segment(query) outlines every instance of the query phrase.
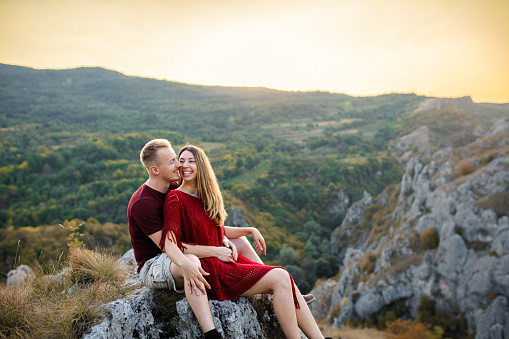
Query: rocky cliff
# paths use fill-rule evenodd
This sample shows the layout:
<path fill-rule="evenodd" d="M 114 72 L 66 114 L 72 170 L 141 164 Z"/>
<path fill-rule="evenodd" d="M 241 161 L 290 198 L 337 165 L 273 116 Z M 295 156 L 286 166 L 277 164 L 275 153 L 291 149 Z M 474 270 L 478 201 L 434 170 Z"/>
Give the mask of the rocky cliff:
<path fill-rule="evenodd" d="M 328 322 L 338 327 L 350 322 L 384 323 L 397 317 L 419 317 L 420 321 L 443 319 L 441 325 L 451 333 L 468 333 L 478 338 L 507 338 L 509 334 L 509 130 L 509 119 L 496 121 L 491 129 L 473 143 L 460 148 L 446 148 L 432 152 L 425 148 L 427 128 L 422 127 L 394 144 L 392 152 L 399 152 L 407 167 L 399 185 L 389 187 L 376 198 L 366 192 L 363 199 L 352 205 L 342 223 L 332 234 L 331 241 L 342 261 L 341 271 L 335 278 L 326 281 L 312 291 L 319 299 L 310 307 L 319 320 Z M 419 155 L 407 153 L 410 148 L 419 151 Z M 418 147 L 411 147 L 412 140 L 419 141 Z"/>

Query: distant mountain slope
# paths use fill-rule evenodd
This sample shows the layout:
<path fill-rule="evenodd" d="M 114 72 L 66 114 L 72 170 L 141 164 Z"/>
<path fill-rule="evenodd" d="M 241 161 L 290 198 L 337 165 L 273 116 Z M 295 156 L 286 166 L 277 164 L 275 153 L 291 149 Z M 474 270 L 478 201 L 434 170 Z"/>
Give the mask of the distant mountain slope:
<path fill-rule="evenodd" d="M 404 171 L 403 161 L 421 152 L 434 151 L 445 146 L 464 146 L 486 131 L 492 120 L 509 115 L 509 105 L 474 104 L 467 98 L 430 98 L 409 94 L 391 94 L 367 97 L 358 97 L 326 92 L 291 92 L 260 88 L 242 88 L 192 85 L 124 75 L 114 71 L 94 67 L 60 70 L 41 70 L 0 64 L 0 228 L 57 224 L 68 218 L 121 224 L 126 222 L 126 207 L 131 195 L 146 179 L 146 173 L 138 161 L 139 150 L 151 138 L 167 138 L 178 148 L 188 142 L 197 143 L 205 148 L 211 159 L 222 188 L 231 217 L 227 222 L 238 225 L 247 223 L 262 229 L 269 247 L 267 262 L 286 265 L 304 291 L 310 289 L 318 278 L 330 277 L 337 273 L 339 260 L 331 250 L 330 234 L 342 222 L 348 207 L 363 196 L 364 190 L 377 197 L 388 185 L 398 184 Z M 424 141 L 422 150 L 412 141 L 420 138 Z M 416 130 L 421 131 L 402 141 L 398 139 Z M 33 247 L 33 253 L 40 253 L 40 249 Z"/>

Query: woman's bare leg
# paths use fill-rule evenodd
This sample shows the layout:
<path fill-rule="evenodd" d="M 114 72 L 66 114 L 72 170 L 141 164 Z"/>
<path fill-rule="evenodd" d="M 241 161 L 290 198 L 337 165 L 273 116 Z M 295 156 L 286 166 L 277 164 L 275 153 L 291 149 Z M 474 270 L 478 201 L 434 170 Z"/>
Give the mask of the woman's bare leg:
<path fill-rule="evenodd" d="M 189 288 L 185 288 L 185 294 L 188 302 L 204 333 L 216 328 L 213 322 L 207 295 L 205 295 L 201 292 L 199 292 L 199 296 L 194 290 L 192 295 L 188 289 Z M 184 279 L 182 272 L 179 266 L 173 263 L 172 263 L 170 267 L 171 272 L 175 280 L 177 288 L 182 288 L 188 284 Z M 186 254 L 187 257 L 192 261 L 200 265 L 199 259 L 194 255 Z"/>
<path fill-rule="evenodd" d="M 299 328 L 301 329 L 308 338 L 324 338 L 307 304 L 303 298 L 299 290 L 295 284 L 296 294 L 300 305 L 300 309 L 296 309 L 297 320 Z"/>
<path fill-rule="evenodd" d="M 320 332 L 316 333 L 311 329 L 310 322 L 311 320 L 316 328 L 316 324 L 300 293 L 298 295 L 300 298 L 299 302 L 301 307 L 305 307 L 304 312 L 297 312 L 295 308 L 290 278 L 288 272 L 280 268 L 274 268 L 266 274 L 253 286 L 249 290 L 242 294 L 242 296 L 248 296 L 261 293 L 272 293 L 274 298 L 273 303 L 275 313 L 287 338 L 300 338 L 300 334 L 298 328 L 298 318 L 302 318 L 300 323 L 305 327 L 307 332 L 311 335 L 310 338 L 323 338 Z M 306 308 L 308 313 L 305 312 Z"/>
<path fill-rule="evenodd" d="M 237 249 L 238 253 L 251 260 L 251 261 L 263 264 L 263 262 L 245 236 L 242 236 L 242 237 L 230 239 L 229 240 L 234 243 Z"/>

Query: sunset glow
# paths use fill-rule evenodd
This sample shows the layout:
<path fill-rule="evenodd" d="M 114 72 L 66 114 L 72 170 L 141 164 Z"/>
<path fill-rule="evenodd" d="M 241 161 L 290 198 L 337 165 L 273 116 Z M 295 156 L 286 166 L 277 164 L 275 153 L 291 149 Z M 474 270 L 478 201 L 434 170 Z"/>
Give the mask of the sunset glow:
<path fill-rule="evenodd" d="M 39 68 L 65 68 L 83 66 L 100 66 L 129 74 L 197 84 L 239 86 L 259 86 L 288 90 L 323 90 L 356 95 L 370 95 L 392 92 L 411 92 L 431 96 L 455 97 L 469 95 L 477 102 L 509 102 L 509 0 L 471 0 L 413 1 L 391 0 L 383 2 L 366 0 L 268 1 L 188 1 L 158 0 L 136 1 L 102 0 L 0 0 L 0 62 Z"/>

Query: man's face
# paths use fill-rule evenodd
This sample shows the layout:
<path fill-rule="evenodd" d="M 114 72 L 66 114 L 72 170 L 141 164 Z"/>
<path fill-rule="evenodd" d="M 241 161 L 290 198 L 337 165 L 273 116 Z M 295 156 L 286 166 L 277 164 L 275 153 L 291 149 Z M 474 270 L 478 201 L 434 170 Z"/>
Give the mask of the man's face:
<path fill-rule="evenodd" d="M 173 182 L 179 180 L 179 169 L 181 166 L 180 162 L 177 160 L 177 156 L 173 148 L 161 148 L 156 151 L 157 157 L 157 164 L 155 167 L 158 169 L 160 178 L 161 178 L 168 182 Z"/>

